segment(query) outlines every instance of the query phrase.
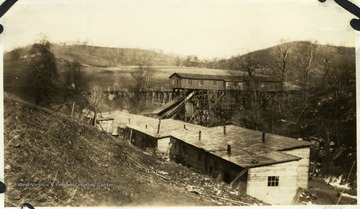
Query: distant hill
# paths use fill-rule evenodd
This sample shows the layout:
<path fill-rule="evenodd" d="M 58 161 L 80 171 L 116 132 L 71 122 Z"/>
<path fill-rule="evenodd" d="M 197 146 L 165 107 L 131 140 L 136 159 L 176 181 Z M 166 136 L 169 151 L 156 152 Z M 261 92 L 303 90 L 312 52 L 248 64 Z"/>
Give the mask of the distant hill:
<path fill-rule="evenodd" d="M 116 48 L 95 46 L 85 45 L 66 45 L 52 44 L 51 48 L 53 52 L 58 59 L 62 59 L 72 61 L 76 61 L 88 65 L 100 67 L 120 66 L 139 65 L 148 65 L 167 66 L 171 66 L 176 64 L 176 57 L 158 52 L 150 50 L 131 48 Z M 30 46 L 25 47 L 17 49 L 19 54 L 18 57 L 21 58 L 26 58 L 31 56 L 29 53 Z M 5 54 L 4 58 L 7 60 L 11 59 L 14 50 Z"/>
<path fill-rule="evenodd" d="M 210 68 L 234 70 L 241 70 L 240 63 L 252 61 L 250 62 L 257 68 L 256 73 L 267 75 L 274 75 L 274 71 L 279 70 L 279 64 L 276 60 L 281 57 L 279 50 L 288 52 L 287 61 L 286 65 L 288 69 L 286 81 L 295 82 L 298 80 L 298 71 L 301 67 L 299 63 L 299 59 L 309 56 L 310 47 L 315 50 L 314 57 L 311 64 L 311 76 L 320 77 L 324 72 L 325 65 L 323 60 L 327 59 L 332 67 L 340 67 L 345 65 L 349 66 L 355 70 L 355 48 L 329 45 L 321 45 L 305 41 L 297 41 L 295 42 L 290 42 L 264 49 L 255 51 L 242 55 L 232 57 L 228 59 L 222 59 L 206 63 L 206 67 Z"/>

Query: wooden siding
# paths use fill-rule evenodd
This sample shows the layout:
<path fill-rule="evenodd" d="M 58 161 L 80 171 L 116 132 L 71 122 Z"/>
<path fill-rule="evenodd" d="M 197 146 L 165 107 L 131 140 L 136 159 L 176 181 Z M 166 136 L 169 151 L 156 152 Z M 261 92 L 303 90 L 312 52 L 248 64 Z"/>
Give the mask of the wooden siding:
<path fill-rule="evenodd" d="M 113 132 L 113 120 L 100 120 L 98 121 L 99 125 L 99 129 L 108 133 L 112 134 Z"/>
<path fill-rule="evenodd" d="M 167 152 L 169 147 L 170 139 L 169 137 L 166 138 L 158 139 L 157 143 L 157 147 L 160 152 L 165 153 Z"/>
<path fill-rule="evenodd" d="M 277 91 L 282 89 L 282 82 L 277 79 L 273 79 L 266 77 L 262 77 L 254 76 L 252 81 L 248 80 L 251 78 L 244 76 L 218 75 L 193 74 L 179 73 L 174 73 L 169 77 L 170 83 L 170 88 L 193 89 L 198 89 L 221 90 L 254 90 L 254 88 L 258 91 Z"/>
<path fill-rule="evenodd" d="M 172 144 L 170 151 L 170 159 L 174 160 L 176 162 L 188 167 L 192 167 L 199 170 L 204 171 L 205 171 L 205 151 L 197 148 L 195 147 L 182 142 L 182 141 L 175 139 L 171 137 L 170 141 Z"/>
<path fill-rule="evenodd" d="M 170 159 L 182 164 L 188 167 L 192 167 L 198 170 L 203 171 L 207 173 L 211 176 L 215 178 L 221 173 L 225 182 L 229 183 L 244 169 L 237 165 L 223 159 L 204 150 L 183 142 L 175 138 L 171 137 L 170 141 L 172 144 L 170 151 Z M 243 175 L 240 181 L 246 182 L 246 175 Z"/>
<path fill-rule="evenodd" d="M 309 166 L 310 160 L 309 162 L 310 152 L 310 148 L 308 147 L 304 148 L 294 149 L 293 150 L 281 151 L 284 153 L 293 155 L 303 158 L 300 160 L 293 163 L 296 163 L 297 165 L 297 186 L 304 189 L 308 189 Z"/>
<path fill-rule="evenodd" d="M 254 168 L 250 168 L 248 172 L 248 177 L 246 193 L 249 195 L 257 198 L 271 204 L 278 204 L 282 205 L 291 203 L 293 199 L 296 194 L 298 186 L 297 187 L 298 165 L 297 160 L 292 162 L 282 163 L 269 166 L 258 167 Z M 268 186 L 268 176 L 279 176 L 279 185 L 272 187 Z"/>
<path fill-rule="evenodd" d="M 205 80 L 195 79 L 181 78 L 177 76 L 174 76 L 170 78 L 170 88 L 174 88 L 193 89 L 200 89 L 219 90 L 223 90 L 224 88 L 224 82 L 223 80 Z M 216 81 L 216 85 L 214 82 Z M 191 83 L 190 81 L 191 79 Z"/>
<path fill-rule="evenodd" d="M 129 138 L 131 143 L 137 147 L 142 148 L 140 149 L 153 148 L 157 148 L 157 139 L 148 135 L 133 129 L 129 129 L 127 132 Z"/>

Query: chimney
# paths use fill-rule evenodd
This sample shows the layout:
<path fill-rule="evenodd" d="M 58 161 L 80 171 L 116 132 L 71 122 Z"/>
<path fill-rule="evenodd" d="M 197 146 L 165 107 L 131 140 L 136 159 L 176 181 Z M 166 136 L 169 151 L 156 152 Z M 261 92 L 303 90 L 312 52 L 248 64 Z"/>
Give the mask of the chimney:
<path fill-rule="evenodd" d="M 199 131 L 199 139 L 198 139 L 200 142 L 201 138 L 201 131 Z"/>
<path fill-rule="evenodd" d="M 224 125 L 223 128 L 224 135 L 226 135 L 226 125 Z"/>
<path fill-rule="evenodd" d="M 130 117 L 128 120 L 129 124 L 130 124 Z"/>
<path fill-rule="evenodd" d="M 265 132 L 262 132 L 262 143 L 265 143 Z"/>
<path fill-rule="evenodd" d="M 145 125 L 146 130 L 147 129 L 147 125 Z"/>
<path fill-rule="evenodd" d="M 186 129 L 186 124 L 184 124 L 184 129 Z"/>
<path fill-rule="evenodd" d="M 160 132 L 161 120 L 160 118 L 159 121 L 157 130 L 157 134 L 161 133 Z"/>
<path fill-rule="evenodd" d="M 230 155 L 231 155 L 231 145 L 229 143 L 227 146 L 227 154 Z"/>

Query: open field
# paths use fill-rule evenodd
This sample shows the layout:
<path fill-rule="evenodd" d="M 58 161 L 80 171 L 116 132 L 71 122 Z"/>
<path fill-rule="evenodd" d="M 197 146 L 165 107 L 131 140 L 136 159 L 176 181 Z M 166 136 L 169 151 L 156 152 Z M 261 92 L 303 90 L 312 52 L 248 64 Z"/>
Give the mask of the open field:
<path fill-rule="evenodd" d="M 126 89 L 130 87 L 135 83 L 135 79 L 132 74 L 140 71 L 138 66 L 122 66 L 101 68 L 92 66 L 84 66 L 84 70 L 88 76 L 88 78 L 92 84 L 96 84 L 106 88 L 108 86 L 117 89 Z M 169 89 L 169 76 L 175 73 L 191 73 L 211 75 L 232 75 L 235 73 L 225 70 L 188 67 L 164 66 L 144 66 L 149 75 L 150 83 L 150 88 L 159 89 Z M 238 72 L 234 74 L 240 75 L 242 73 Z"/>

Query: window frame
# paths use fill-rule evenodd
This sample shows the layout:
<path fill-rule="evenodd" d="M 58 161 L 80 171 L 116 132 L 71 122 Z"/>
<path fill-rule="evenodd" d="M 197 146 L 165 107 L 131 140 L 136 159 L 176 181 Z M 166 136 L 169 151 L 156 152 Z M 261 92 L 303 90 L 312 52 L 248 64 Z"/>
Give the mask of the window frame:
<path fill-rule="evenodd" d="M 281 177 L 277 176 L 268 176 L 267 185 L 269 187 L 278 187 L 279 185 L 279 178 Z"/>

